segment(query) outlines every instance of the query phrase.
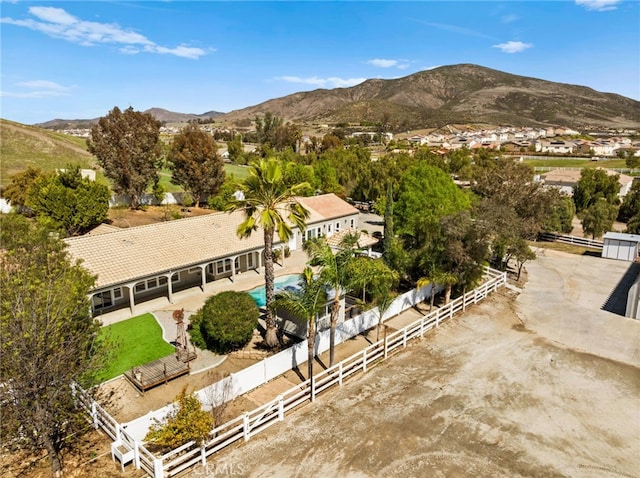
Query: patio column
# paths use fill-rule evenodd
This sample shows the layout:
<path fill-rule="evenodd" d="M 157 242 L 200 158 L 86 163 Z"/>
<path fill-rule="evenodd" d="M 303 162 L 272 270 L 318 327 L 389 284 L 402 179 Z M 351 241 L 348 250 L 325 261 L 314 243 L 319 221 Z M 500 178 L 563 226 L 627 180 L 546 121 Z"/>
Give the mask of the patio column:
<path fill-rule="evenodd" d="M 204 288 L 206 284 L 206 265 L 199 265 L 199 266 L 201 270 L 201 288 L 204 293 Z"/>
<path fill-rule="evenodd" d="M 128 284 L 127 286 L 129 291 L 129 295 L 130 309 L 132 315 L 134 315 L 135 299 L 135 295 L 134 290 L 135 284 Z"/>
<path fill-rule="evenodd" d="M 232 256 L 231 261 L 232 271 L 232 275 L 230 279 L 233 283 L 234 281 L 235 283 L 236 269 L 235 263 L 238 257 L 237 254 L 236 256 Z"/>
<path fill-rule="evenodd" d="M 173 295 L 172 284 L 172 280 L 173 272 L 171 272 L 167 274 L 167 285 L 168 297 L 169 303 L 173 304 L 173 300 L 172 293 Z"/>

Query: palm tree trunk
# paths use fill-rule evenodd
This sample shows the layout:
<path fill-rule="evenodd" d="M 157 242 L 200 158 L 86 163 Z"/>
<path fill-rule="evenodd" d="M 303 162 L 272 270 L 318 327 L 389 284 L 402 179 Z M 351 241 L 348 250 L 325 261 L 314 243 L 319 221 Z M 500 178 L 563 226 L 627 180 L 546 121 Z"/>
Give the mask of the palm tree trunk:
<path fill-rule="evenodd" d="M 329 365 L 330 367 L 334 365 L 335 357 L 335 333 L 340 305 L 340 301 L 339 290 L 336 288 L 334 300 L 331 308 L 330 321 L 330 343 L 329 345 L 330 349 Z"/>
<path fill-rule="evenodd" d="M 273 348 L 279 344 L 275 321 L 271 308 L 274 298 L 274 274 L 273 251 L 273 242 L 274 230 L 265 228 L 264 231 L 264 243 L 265 247 L 264 254 L 265 279 L 266 313 L 265 319 L 266 329 L 264 342 L 268 347 Z"/>
<path fill-rule="evenodd" d="M 313 376 L 313 363 L 315 355 L 315 334 L 316 336 L 315 327 L 315 316 L 310 317 L 308 324 L 308 377 L 310 380 Z"/>
<path fill-rule="evenodd" d="M 452 288 L 452 284 L 447 283 L 446 285 L 445 298 L 445 305 L 449 303 L 451 296 Z"/>

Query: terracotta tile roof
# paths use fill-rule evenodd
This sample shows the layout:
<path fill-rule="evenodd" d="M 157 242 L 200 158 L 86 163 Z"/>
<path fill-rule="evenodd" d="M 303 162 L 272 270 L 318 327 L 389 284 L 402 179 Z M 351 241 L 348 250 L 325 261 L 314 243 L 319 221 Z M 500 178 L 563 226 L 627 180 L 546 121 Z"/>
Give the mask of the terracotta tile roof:
<path fill-rule="evenodd" d="M 358 239 L 356 247 L 360 249 L 371 247 L 379 242 L 377 239 L 361 231 L 354 229 L 349 228 L 341 231 L 332 235 L 331 237 L 327 238 L 327 244 L 331 247 L 336 249 L 339 248 L 342 241 L 347 234 L 359 234 Z"/>
<path fill-rule="evenodd" d="M 261 230 L 257 230 L 248 238 L 240 239 L 236 234 L 237 227 L 245 218 L 244 212 L 237 211 L 232 213 L 217 213 L 112 231 L 108 233 L 82 236 L 65 239 L 68 251 L 74 259 L 80 259 L 87 270 L 97 276 L 96 289 L 131 281 L 169 271 L 182 269 L 207 261 L 212 261 L 253 250 L 260 250 L 263 246 L 263 235 Z M 308 224 L 358 213 L 358 210 L 333 194 L 298 199 L 311 213 Z M 276 233 L 274 244 L 281 243 Z"/>
<path fill-rule="evenodd" d="M 263 244 L 263 236 L 260 230 L 256 231 L 249 238 L 241 239 L 236 235 L 236 229 L 245 217 L 242 211 L 231 213 L 218 213 L 142 226 L 123 229 L 105 234 L 87 235 L 65 239 L 70 255 L 76 259 L 82 259 L 84 267 L 97 276 L 96 289 L 115 284 L 129 281 L 159 273 L 184 268 L 201 262 L 205 260 L 222 258 L 230 255 L 260 248 Z"/>
<path fill-rule="evenodd" d="M 332 193 L 309 197 L 300 197 L 296 198 L 303 206 L 309 210 L 311 214 L 309 219 L 307 220 L 307 224 L 312 224 L 330 218 L 337 218 L 360 213 L 354 206 L 353 206 Z"/>

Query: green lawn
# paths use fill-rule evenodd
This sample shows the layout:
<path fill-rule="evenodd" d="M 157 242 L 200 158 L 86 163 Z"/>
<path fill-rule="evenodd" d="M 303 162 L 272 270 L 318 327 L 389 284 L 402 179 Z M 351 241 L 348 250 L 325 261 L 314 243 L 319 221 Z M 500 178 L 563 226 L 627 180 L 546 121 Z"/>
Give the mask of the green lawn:
<path fill-rule="evenodd" d="M 609 168 L 626 168 L 625 160 L 619 159 L 611 159 L 595 161 L 566 158 L 560 158 L 558 159 L 525 159 L 523 162 L 533 167 L 549 167 L 554 168 L 563 167 L 586 168 L 593 168 L 598 167 Z"/>
<path fill-rule="evenodd" d="M 102 336 L 107 337 L 114 343 L 116 348 L 113 352 L 113 359 L 108 367 L 99 378 L 101 382 L 120 375 L 134 367 L 147 363 L 174 353 L 175 348 L 162 339 L 162 330 L 153 315 L 148 313 L 101 328 Z"/>
<path fill-rule="evenodd" d="M 248 168 L 245 166 L 236 165 L 232 164 L 225 164 L 225 170 L 226 174 L 230 176 L 233 175 L 236 180 L 241 180 L 248 176 Z"/>

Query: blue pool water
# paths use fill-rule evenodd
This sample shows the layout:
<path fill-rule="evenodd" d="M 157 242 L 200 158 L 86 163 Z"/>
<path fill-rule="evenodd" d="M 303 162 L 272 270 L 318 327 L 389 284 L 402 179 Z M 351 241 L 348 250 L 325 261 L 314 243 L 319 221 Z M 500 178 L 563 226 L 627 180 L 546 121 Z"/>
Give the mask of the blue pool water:
<path fill-rule="evenodd" d="M 284 290 L 295 290 L 299 289 L 300 281 L 300 274 L 292 274 L 279 277 L 275 279 L 274 288 L 275 293 Z M 259 307 L 264 307 L 266 303 L 266 294 L 264 286 L 260 286 L 247 291 L 252 297 L 258 306 Z"/>

